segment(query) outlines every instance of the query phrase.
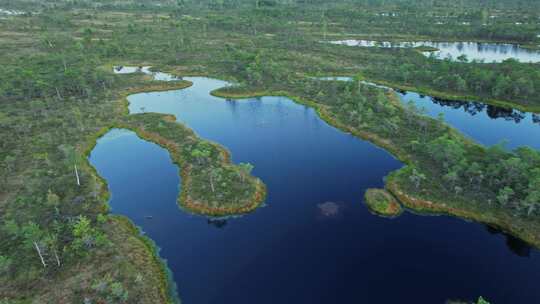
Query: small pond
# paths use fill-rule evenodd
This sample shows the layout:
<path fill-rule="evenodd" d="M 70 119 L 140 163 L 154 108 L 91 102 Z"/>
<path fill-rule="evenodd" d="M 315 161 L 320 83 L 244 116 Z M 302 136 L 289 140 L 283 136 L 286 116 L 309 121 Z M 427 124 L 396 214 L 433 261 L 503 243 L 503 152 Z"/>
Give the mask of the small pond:
<path fill-rule="evenodd" d="M 437 58 L 441 59 L 450 58 L 455 60 L 460 56 L 465 55 L 468 60 L 483 61 L 487 63 L 496 62 L 501 62 L 507 59 L 513 58 L 521 62 L 540 62 L 540 52 L 535 50 L 526 49 L 517 44 L 497 43 L 461 42 L 441 42 L 425 41 L 403 42 L 375 41 L 371 40 L 337 40 L 329 43 L 342 45 L 364 47 L 402 48 L 411 48 L 423 46 L 437 48 L 439 51 L 431 52 L 423 52 L 424 55 L 429 56 L 433 55 Z"/>
<path fill-rule="evenodd" d="M 114 66 L 112 71 L 116 74 L 124 74 L 141 73 L 151 75 L 154 77 L 154 80 L 163 81 L 168 81 L 181 80 L 181 78 L 176 77 L 170 74 L 157 71 L 158 72 L 151 71 L 151 67 L 149 66 Z"/>
<path fill-rule="evenodd" d="M 112 130 L 99 140 L 89 159 L 107 181 L 112 195 L 110 203 L 114 213 L 126 215 L 157 243 L 173 274 L 183 303 L 270 303 L 444 303 L 447 298 L 472 299 L 482 295 L 495 303 L 540 303 L 540 293 L 536 287 L 540 274 L 540 254 L 519 241 L 500 234 L 479 224 L 466 222 L 456 218 L 422 216 L 406 213 L 393 220 L 377 217 L 368 212 L 362 201 L 366 188 L 383 186 L 383 177 L 403 165 L 385 151 L 330 126 L 320 119 L 314 110 L 282 97 L 268 97 L 229 101 L 210 96 L 208 92 L 227 84 L 215 79 L 193 77 L 193 87 L 182 90 L 136 94 L 129 97 L 131 114 L 144 111 L 175 114 L 179 121 L 194 129 L 201 137 L 218 142 L 231 150 L 233 162 L 251 162 L 255 167 L 253 174 L 261 178 L 269 188 L 265 206 L 246 216 L 223 219 L 212 219 L 191 215 L 178 208 L 176 200 L 179 190 L 178 169 L 164 149 L 140 139 L 132 131 Z"/>

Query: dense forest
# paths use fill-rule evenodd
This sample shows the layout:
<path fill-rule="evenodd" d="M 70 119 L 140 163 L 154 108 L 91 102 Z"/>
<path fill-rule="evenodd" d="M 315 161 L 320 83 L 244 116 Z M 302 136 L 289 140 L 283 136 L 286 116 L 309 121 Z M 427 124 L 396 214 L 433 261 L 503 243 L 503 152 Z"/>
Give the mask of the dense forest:
<path fill-rule="evenodd" d="M 114 75 L 112 64 L 147 64 L 180 75 L 207 75 L 233 81 L 238 85 L 220 92 L 226 96 L 249 96 L 257 92 L 287 95 L 302 103 L 315 107 L 329 123 L 383 147 L 408 164 L 388 179 L 406 194 L 484 215 L 473 219 L 498 224 L 498 219 L 512 219 L 511 232 L 520 231 L 526 241 L 540 243 L 540 153 L 526 146 L 510 152 L 501 145 L 485 147 L 471 141 L 446 124 L 443 117 L 438 120 L 425 117 L 418 108 L 401 106 L 392 93 L 357 82 L 322 81 L 311 78 L 316 75 L 348 75 L 405 88 L 420 88 L 438 97 L 462 97 L 535 109 L 540 108 L 540 71 L 537 64 L 508 60 L 500 64 L 471 62 L 464 58 L 454 61 L 422 56 L 414 49 L 350 48 L 320 42 L 337 38 L 368 37 L 400 40 L 465 40 L 520 43 L 532 47 L 540 43 L 540 2 L 532 0 L 458 1 L 406 0 L 292 0 L 64 1 L 4 0 L 0 8 L 18 11 L 20 15 L 0 15 L 0 184 L 0 303 L 162 303 L 174 300 L 164 267 L 149 240 L 142 237 L 126 219 L 109 215 L 107 188 L 86 159 L 97 138 L 108 128 L 119 126 L 155 132 L 176 143 L 189 144 L 174 161 L 191 163 L 195 178 L 194 194 L 220 205 L 216 196 L 245 208 L 246 201 L 259 191 L 260 183 L 250 175 L 251 165 L 231 166 L 219 147 L 207 143 L 162 116 L 147 114 L 126 118 L 124 95 L 137 90 L 177 88 L 179 84 L 159 85 L 144 75 Z M 213 179 L 231 181 L 214 190 Z"/>
<path fill-rule="evenodd" d="M 390 62 L 383 64 L 379 67 L 371 67 L 365 71 L 366 75 L 373 76 L 374 78 L 407 85 L 432 88 L 444 92 L 452 92 L 457 95 L 464 95 L 471 94 L 488 99 L 513 100 L 517 103 L 527 106 L 537 106 L 540 102 L 537 93 L 539 89 L 540 79 L 540 73 L 538 67 L 531 65 L 523 65 L 512 59 L 507 60 L 500 64 L 489 64 L 487 68 L 485 63 L 471 63 L 466 61 L 455 63 L 448 59 L 442 60 L 431 57 L 426 60 L 399 50 L 396 55 L 392 57 Z"/>

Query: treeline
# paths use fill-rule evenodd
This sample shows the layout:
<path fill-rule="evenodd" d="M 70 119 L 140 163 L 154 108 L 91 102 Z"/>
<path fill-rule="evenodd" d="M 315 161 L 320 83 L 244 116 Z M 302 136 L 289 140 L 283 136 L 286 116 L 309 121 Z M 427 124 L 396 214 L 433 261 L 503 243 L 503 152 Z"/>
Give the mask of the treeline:
<path fill-rule="evenodd" d="M 476 40 L 476 39 L 500 41 L 521 42 L 525 43 L 534 42 L 537 38 L 537 33 L 538 29 L 536 25 L 532 26 L 511 24 L 503 24 L 481 25 L 473 26 L 462 23 L 465 21 L 451 21 L 443 22 L 434 20 L 430 23 L 424 23 L 418 24 L 416 34 L 431 37 L 437 37 L 437 39 L 468 40 Z M 391 36 L 390 30 L 386 33 Z M 409 26 L 411 24 L 401 24 Z"/>
<path fill-rule="evenodd" d="M 521 63 L 513 59 L 509 59 L 501 63 L 491 64 L 466 61 L 466 57 L 460 57 L 457 63 L 448 59 L 442 60 L 432 57 L 427 59 L 420 55 L 416 55 L 407 50 L 394 50 L 391 55 L 380 59 L 385 63 L 380 62 L 376 65 L 368 65 L 364 72 L 368 76 L 377 79 L 416 87 L 431 88 L 444 92 L 456 95 L 474 95 L 489 99 L 508 100 L 526 106 L 540 106 L 540 70 L 535 64 Z"/>

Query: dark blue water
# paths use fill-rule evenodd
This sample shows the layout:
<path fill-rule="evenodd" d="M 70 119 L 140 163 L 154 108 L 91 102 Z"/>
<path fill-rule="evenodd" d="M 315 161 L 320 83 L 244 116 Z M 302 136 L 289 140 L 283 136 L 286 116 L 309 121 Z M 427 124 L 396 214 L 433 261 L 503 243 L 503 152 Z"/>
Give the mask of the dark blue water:
<path fill-rule="evenodd" d="M 108 182 L 112 196 L 110 204 L 114 213 L 126 215 L 144 230 L 162 249 L 161 256 L 168 260 L 183 303 L 431 303 L 442 303 L 449 298 L 472 299 L 482 295 L 496 303 L 540 303 L 540 291 L 536 288 L 540 275 L 540 255 L 519 242 L 488 230 L 484 226 L 447 217 L 424 217 L 406 213 L 396 219 L 390 220 L 371 215 L 363 204 L 363 193 L 367 187 L 382 187 L 384 176 L 402 165 L 385 151 L 333 128 L 318 118 L 313 110 L 296 104 L 286 98 L 272 97 L 231 102 L 208 96 L 208 90 L 221 86 L 223 82 L 201 78 L 193 78 L 194 86 L 182 91 L 139 94 L 130 97 L 130 110 L 137 113 L 143 106 L 145 111 L 172 113 L 203 137 L 219 142 L 231 150 L 234 162 L 250 162 L 256 166 L 253 173 L 268 185 L 268 196 L 265 206 L 246 216 L 224 220 L 212 220 L 187 214 L 177 207 L 176 200 L 179 189 L 177 169 L 164 149 L 140 139 L 131 131 L 113 130 L 100 139 L 90 158 L 91 162 Z M 338 215 L 324 216 L 319 205 L 326 202 L 338 207 Z"/>

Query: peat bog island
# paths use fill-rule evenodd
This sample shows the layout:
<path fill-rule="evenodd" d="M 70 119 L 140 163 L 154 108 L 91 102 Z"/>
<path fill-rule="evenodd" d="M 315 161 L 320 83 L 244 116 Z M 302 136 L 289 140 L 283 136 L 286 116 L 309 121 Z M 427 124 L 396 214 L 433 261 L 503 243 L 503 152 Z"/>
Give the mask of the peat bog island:
<path fill-rule="evenodd" d="M 0 304 L 77 303 L 83 304 L 146 303 L 228 304 L 321 303 L 540 304 L 540 15 L 539 0 L 444 1 L 428 0 L 0 0 Z"/>

